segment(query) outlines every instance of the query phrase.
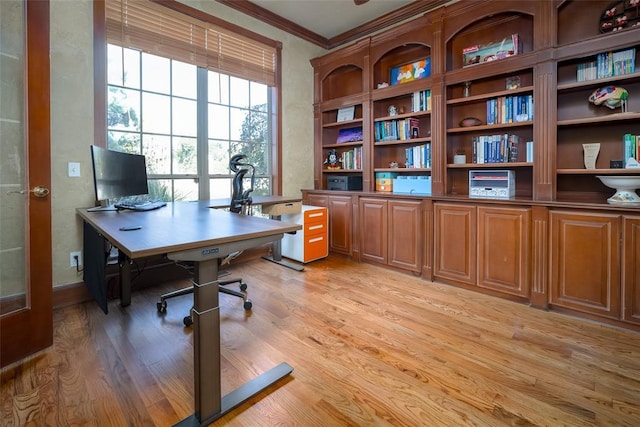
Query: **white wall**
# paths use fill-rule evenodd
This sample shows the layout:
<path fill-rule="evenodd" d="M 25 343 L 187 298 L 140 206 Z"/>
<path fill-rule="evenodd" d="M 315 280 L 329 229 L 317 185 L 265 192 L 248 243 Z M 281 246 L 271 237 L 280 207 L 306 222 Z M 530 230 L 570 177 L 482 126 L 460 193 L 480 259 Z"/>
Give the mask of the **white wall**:
<path fill-rule="evenodd" d="M 94 143 L 93 134 L 93 9 L 91 0 L 51 0 L 50 7 L 51 31 L 51 96 L 52 214 L 53 286 L 75 283 L 82 280 L 82 275 L 69 266 L 69 252 L 82 250 L 82 223 L 75 214 L 75 208 L 93 205 L 94 197 L 92 184 L 89 146 Z M 185 0 L 184 3 L 283 43 L 282 53 L 283 83 L 282 91 L 283 195 L 298 196 L 300 188 L 313 188 L 313 70 L 308 60 L 325 53 L 324 49 L 249 17 L 212 0 L 198 1 Z M 71 178 L 67 176 L 67 162 L 79 162 L 81 166 L 81 178 Z"/>

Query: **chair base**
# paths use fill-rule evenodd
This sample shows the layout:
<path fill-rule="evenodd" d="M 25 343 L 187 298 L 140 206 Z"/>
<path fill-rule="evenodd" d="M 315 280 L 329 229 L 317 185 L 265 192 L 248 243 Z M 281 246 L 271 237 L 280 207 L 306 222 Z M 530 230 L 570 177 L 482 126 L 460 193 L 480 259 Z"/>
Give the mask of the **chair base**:
<path fill-rule="evenodd" d="M 237 297 L 243 299 L 243 306 L 246 311 L 251 310 L 252 306 L 252 303 L 244 292 L 247 288 L 247 284 L 241 278 L 222 280 L 218 281 L 218 292 Z M 166 313 L 167 309 L 167 300 L 176 297 L 193 293 L 194 291 L 192 285 L 191 287 L 180 289 L 166 293 L 160 296 L 160 300 L 157 304 L 157 309 L 159 313 Z M 191 315 L 189 315 L 184 317 L 183 322 L 186 326 L 190 326 L 193 322 Z M 237 291 L 224 287 L 238 282 L 240 291 Z"/>

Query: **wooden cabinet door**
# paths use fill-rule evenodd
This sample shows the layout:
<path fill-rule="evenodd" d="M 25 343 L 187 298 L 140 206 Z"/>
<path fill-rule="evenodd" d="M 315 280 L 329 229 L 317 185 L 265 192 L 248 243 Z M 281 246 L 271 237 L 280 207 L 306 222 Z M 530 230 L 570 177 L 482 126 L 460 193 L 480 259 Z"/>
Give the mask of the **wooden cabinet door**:
<path fill-rule="evenodd" d="M 476 285 L 476 208 L 472 205 L 436 203 L 434 211 L 435 220 L 434 235 L 434 248 L 435 254 L 434 277 L 443 281 L 453 281 L 470 285 Z"/>
<path fill-rule="evenodd" d="M 350 196 L 328 196 L 329 223 L 329 239 L 330 251 L 342 253 L 350 256 L 352 252 L 352 200 Z"/>
<path fill-rule="evenodd" d="M 360 208 L 360 236 L 361 260 L 370 261 L 387 264 L 388 258 L 387 254 L 388 240 L 388 230 L 387 226 L 388 222 L 388 203 L 385 199 L 369 198 L 361 198 L 359 206 Z"/>
<path fill-rule="evenodd" d="M 510 208 L 478 207 L 478 286 L 495 290 L 518 296 L 529 297 L 530 258 L 529 260 L 531 209 L 525 208 Z"/>
<path fill-rule="evenodd" d="M 388 203 L 388 245 L 387 256 L 389 265 L 409 270 L 416 272 L 420 272 L 422 255 L 421 244 L 424 238 L 421 223 L 421 202 L 404 200 L 400 201 L 390 200 Z"/>
<path fill-rule="evenodd" d="M 623 320 L 635 323 L 640 325 L 640 216 L 628 216 L 623 218 L 623 253 L 622 257 L 624 264 L 623 281 Z"/>
<path fill-rule="evenodd" d="M 549 259 L 551 275 L 550 280 L 551 304 L 613 318 L 620 318 L 620 219 L 619 215 L 576 213 L 568 211 L 552 211 L 550 217 L 550 244 Z"/>

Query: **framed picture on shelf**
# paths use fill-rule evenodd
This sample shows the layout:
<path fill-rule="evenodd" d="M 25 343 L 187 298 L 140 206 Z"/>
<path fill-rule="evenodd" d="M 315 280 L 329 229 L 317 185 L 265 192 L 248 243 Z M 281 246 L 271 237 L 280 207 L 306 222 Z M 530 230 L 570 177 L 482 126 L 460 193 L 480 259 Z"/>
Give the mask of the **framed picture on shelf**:
<path fill-rule="evenodd" d="M 390 84 L 393 85 L 409 82 L 420 79 L 425 78 L 430 76 L 431 66 L 431 61 L 429 57 L 415 62 L 404 64 L 391 69 Z"/>
<path fill-rule="evenodd" d="M 338 133 L 337 143 L 342 143 L 362 141 L 363 135 L 362 127 L 356 127 L 350 128 L 340 129 Z"/>
<path fill-rule="evenodd" d="M 354 120 L 355 116 L 355 106 L 351 106 L 349 107 L 345 107 L 338 109 L 337 118 L 337 122 L 340 122 Z"/>

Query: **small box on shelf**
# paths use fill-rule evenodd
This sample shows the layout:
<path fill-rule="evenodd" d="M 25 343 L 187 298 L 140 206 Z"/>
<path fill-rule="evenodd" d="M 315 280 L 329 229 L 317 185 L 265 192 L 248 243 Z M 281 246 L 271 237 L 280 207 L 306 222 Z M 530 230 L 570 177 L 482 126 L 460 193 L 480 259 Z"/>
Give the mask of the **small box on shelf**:
<path fill-rule="evenodd" d="M 410 194 L 431 195 L 432 181 L 431 176 L 421 176 L 403 175 L 393 179 L 393 193 L 404 194 Z"/>
<path fill-rule="evenodd" d="M 363 190 L 363 183 L 362 176 L 351 175 L 347 175 L 341 176 L 336 175 L 332 176 L 327 176 L 326 180 L 328 190 L 353 191 Z"/>
<path fill-rule="evenodd" d="M 479 64 L 509 57 L 519 53 L 519 37 L 517 33 L 499 42 L 495 42 L 484 45 L 475 45 L 464 48 L 462 53 L 463 55 L 463 67 Z"/>
<path fill-rule="evenodd" d="M 511 170 L 469 170 L 469 198 L 484 198 L 507 199 L 515 197 L 515 171 Z"/>
<path fill-rule="evenodd" d="M 391 192 L 393 188 L 393 179 L 397 177 L 398 173 L 388 172 L 376 172 L 375 175 L 376 191 L 383 192 Z"/>

